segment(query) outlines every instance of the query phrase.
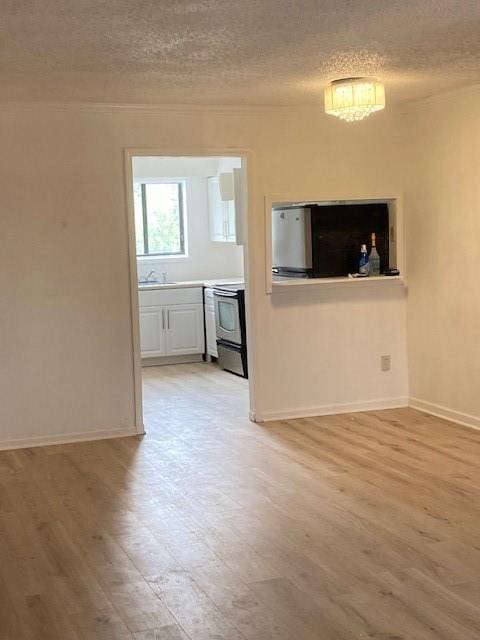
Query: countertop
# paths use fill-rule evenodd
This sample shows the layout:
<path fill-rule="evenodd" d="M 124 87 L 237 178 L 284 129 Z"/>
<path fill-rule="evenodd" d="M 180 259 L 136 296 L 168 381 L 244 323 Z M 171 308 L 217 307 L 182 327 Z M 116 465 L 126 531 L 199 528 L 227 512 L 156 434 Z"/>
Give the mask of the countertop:
<path fill-rule="evenodd" d="M 279 278 L 274 276 L 272 280 L 272 288 L 277 289 L 288 288 L 298 286 L 308 287 L 315 286 L 325 287 L 348 286 L 359 287 L 391 285 L 396 285 L 405 286 L 405 281 L 403 275 L 391 276 L 379 275 L 381 276 L 359 277 L 355 278 L 345 277 L 311 278 Z"/>
<path fill-rule="evenodd" d="M 139 291 L 143 291 L 163 289 L 194 288 L 195 287 L 212 287 L 217 284 L 219 285 L 232 284 L 240 284 L 244 283 L 244 278 L 234 277 L 230 278 L 186 281 L 159 283 L 139 283 L 138 288 Z"/>

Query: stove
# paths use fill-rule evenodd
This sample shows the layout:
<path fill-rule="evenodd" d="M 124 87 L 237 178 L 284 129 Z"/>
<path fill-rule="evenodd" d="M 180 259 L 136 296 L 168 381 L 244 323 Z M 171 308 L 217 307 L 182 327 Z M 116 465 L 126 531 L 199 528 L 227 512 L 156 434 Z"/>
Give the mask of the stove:
<path fill-rule="evenodd" d="M 214 287 L 214 295 L 218 362 L 220 366 L 226 370 L 246 378 L 248 375 L 246 329 L 245 306 L 245 284 L 232 284 L 230 285 L 220 285 Z"/>

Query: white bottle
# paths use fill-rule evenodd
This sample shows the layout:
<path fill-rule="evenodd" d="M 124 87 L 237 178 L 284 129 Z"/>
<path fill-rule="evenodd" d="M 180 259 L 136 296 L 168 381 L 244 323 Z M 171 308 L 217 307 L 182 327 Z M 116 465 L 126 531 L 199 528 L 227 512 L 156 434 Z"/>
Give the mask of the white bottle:
<path fill-rule="evenodd" d="M 376 248 L 376 234 L 372 232 L 371 239 L 372 247 L 369 256 L 369 260 L 370 276 L 380 276 L 380 257 Z"/>

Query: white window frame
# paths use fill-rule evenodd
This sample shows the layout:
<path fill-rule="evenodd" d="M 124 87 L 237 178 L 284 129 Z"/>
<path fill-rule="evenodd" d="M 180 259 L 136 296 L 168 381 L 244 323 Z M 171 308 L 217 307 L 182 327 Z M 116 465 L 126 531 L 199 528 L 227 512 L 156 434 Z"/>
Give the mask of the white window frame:
<path fill-rule="evenodd" d="M 184 251 L 180 254 L 137 254 L 136 257 L 138 262 L 183 262 L 189 259 L 189 254 L 188 250 L 189 246 L 188 239 L 187 185 L 188 179 L 184 177 L 179 177 L 169 176 L 167 177 L 136 177 L 133 179 L 134 185 L 139 184 L 163 184 L 180 183 L 182 191 L 182 206 L 181 210 L 183 231 L 183 245 Z"/>

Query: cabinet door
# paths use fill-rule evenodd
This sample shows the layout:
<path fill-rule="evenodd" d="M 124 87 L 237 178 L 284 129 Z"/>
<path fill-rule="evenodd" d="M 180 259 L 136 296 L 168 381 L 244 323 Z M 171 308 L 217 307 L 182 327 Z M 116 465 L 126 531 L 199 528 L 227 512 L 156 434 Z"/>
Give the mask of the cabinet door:
<path fill-rule="evenodd" d="M 209 222 L 210 240 L 212 241 L 225 242 L 225 223 L 224 206 L 226 203 L 222 201 L 220 196 L 219 181 L 219 177 L 208 177 L 208 196 Z"/>
<path fill-rule="evenodd" d="M 234 172 L 227 172 L 225 173 L 220 173 L 218 177 L 219 179 L 219 186 L 220 196 L 223 201 L 228 201 L 234 199 Z"/>
<path fill-rule="evenodd" d="M 225 241 L 235 243 L 236 241 L 236 231 L 235 208 L 235 204 L 233 200 L 224 202 L 224 212 L 226 223 L 225 222 L 226 234 Z"/>
<path fill-rule="evenodd" d="M 165 319 L 163 308 L 151 307 L 146 308 L 140 308 L 139 316 L 140 322 L 140 333 L 141 355 L 143 358 L 160 356 L 165 355 L 166 346 L 164 329 Z"/>
<path fill-rule="evenodd" d="M 205 304 L 205 309 L 206 336 L 207 344 L 207 348 L 206 350 L 209 355 L 216 357 L 218 357 L 216 338 L 215 307 L 212 305 Z"/>
<path fill-rule="evenodd" d="M 167 346 L 166 351 L 166 355 L 175 355 L 204 353 L 204 336 L 203 305 L 199 304 L 193 305 L 180 305 L 170 306 L 166 308 L 166 324 L 167 328 L 166 335 Z"/>

